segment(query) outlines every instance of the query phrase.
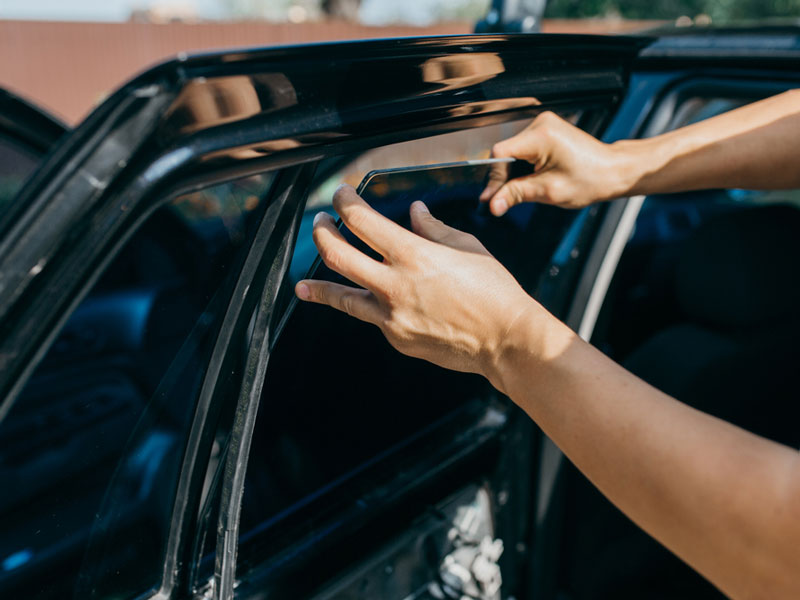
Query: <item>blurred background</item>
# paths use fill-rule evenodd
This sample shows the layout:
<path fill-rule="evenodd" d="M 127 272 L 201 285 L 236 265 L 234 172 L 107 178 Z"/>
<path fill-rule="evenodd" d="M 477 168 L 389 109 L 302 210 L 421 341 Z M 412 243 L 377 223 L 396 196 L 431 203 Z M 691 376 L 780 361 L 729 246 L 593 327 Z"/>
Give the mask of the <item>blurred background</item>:
<path fill-rule="evenodd" d="M 496 30 L 615 34 L 642 31 L 659 27 L 706 27 L 726 24 L 795 21 L 800 17 L 800 0 L 549 0 L 317 0 L 69 0 L 1 0 L 0 5 L 0 86 L 40 105 L 70 125 L 76 125 L 102 98 L 143 69 L 179 53 L 246 46 L 267 46 L 337 40 L 423 35 L 458 34 Z"/>

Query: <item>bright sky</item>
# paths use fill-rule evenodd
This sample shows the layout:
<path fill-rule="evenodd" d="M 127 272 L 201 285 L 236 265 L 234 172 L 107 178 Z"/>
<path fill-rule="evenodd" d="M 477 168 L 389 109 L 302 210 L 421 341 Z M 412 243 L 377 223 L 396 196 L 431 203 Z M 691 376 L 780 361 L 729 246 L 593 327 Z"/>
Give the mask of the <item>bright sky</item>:
<path fill-rule="evenodd" d="M 127 20 L 132 10 L 158 4 L 193 4 L 199 17 L 211 19 L 224 17 L 224 2 L 219 0 L 130 0 L 0 0 L 0 18 L 11 19 L 114 21 Z M 431 21 L 435 7 L 449 2 L 453 0 L 403 0 L 399 3 L 395 0 L 362 0 L 361 15 L 363 21 L 372 24 L 381 24 L 391 21 L 404 21 L 416 24 L 425 24 Z"/>
<path fill-rule="evenodd" d="M 72 20 L 107 21 L 118 21 L 127 20 L 132 10 L 139 8 L 146 8 L 155 2 L 136 0 L 0 0 L 0 18 L 13 19 Z M 190 3 L 195 5 L 198 11 L 209 18 L 213 18 L 221 15 L 219 0 L 194 0 Z"/>

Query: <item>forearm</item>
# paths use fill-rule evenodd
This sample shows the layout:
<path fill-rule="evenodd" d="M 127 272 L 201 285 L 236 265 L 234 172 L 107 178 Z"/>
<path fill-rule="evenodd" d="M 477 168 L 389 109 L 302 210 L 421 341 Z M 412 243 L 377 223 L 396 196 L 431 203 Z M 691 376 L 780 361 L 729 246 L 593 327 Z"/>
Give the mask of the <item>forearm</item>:
<path fill-rule="evenodd" d="M 620 141 L 612 146 L 619 157 L 623 188 L 628 195 L 662 193 L 714 188 L 787 189 L 800 186 L 800 153 L 796 150 L 800 136 L 800 90 L 793 90 L 650 139 Z"/>
<path fill-rule="evenodd" d="M 687 406 L 659 392 L 612 362 L 558 322 L 535 314 L 515 328 L 516 346 L 512 343 L 498 366 L 498 385 L 533 418 L 579 469 L 613 502 L 635 522 L 734 598 L 765 597 L 799 597 L 800 559 L 795 551 L 800 541 L 800 464 L 797 452 L 751 434 Z"/>

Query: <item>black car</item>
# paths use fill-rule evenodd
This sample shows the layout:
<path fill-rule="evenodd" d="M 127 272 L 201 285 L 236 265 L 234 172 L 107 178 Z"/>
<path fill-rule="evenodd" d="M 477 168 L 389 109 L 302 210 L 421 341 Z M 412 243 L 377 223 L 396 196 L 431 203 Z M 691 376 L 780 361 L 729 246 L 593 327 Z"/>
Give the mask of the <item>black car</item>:
<path fill-rule="evenodd" d="M 115 93 L 72 131 L 7 92 L 0 102 L 0 597 L 33 599 L 426 598 L 710 598 L 720 593 L 632 525 L 577 472 L 526 415 L 479 377 L 444 370 L 394 352 L 376 329 L 321 307 L 293 301 L 292 286 L 314 261 L 309 222 L 317 210 L 329 210 L 332 188 L 371 169 L 477 158 L 546 109 L 607 140 L 654 135 L 799 85 L 800 28 L 690 32 L 653 38 L 537 35 L 486 35 L 388 40 L 234 51 L 177 58 L 143 73 Z M 669 197 L 631 197 L 577 211 L 537 205 L 518 206 L 500 220 L 469 204 L 447 207 L 444 220 L 474 232 L 538 300 L 610 356 L 671 395 L 769 437 L 800 447 L 794 384 L 800 194 L 715 190 Z"/>

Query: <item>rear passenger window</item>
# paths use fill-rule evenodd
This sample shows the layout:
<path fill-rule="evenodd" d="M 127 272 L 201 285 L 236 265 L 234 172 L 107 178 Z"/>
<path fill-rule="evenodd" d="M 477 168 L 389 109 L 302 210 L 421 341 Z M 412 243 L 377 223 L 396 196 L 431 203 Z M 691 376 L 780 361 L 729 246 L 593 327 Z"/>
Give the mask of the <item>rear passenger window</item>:
<path fill-rule="evenodd" d="M 185 438 L 208 357 L 255 218 L 270 183 L 268 176 L 257 176 L 183 196 L 155 212 L 131 238 L 68 321 L 0 427 L 0 528 L 0 596 L 7 598 L 129 598 L 160 584 L 162 557 Z"/>

